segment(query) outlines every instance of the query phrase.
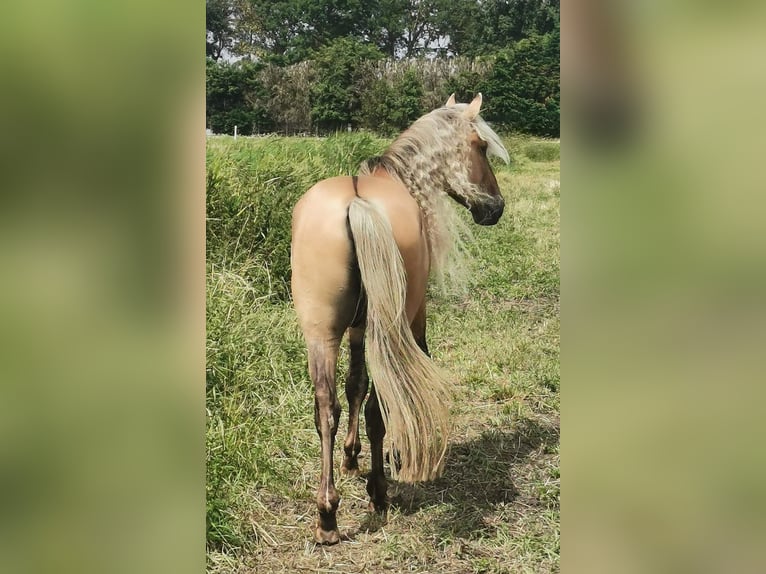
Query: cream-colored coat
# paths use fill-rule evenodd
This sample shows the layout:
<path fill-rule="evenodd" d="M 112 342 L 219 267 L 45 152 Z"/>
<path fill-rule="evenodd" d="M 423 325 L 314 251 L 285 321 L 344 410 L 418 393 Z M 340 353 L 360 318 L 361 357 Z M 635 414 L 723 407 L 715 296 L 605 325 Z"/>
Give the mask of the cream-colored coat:
<path fill-rule="evenodd" d="M 354 278 L 355 268 L 353 246 L 346 221 L 349 205 L 355 196 L 351 177 L 335 177 L 318 183 L 307 192 L 294 208 L 292 234 L 292 289 L 297 313 L 307 341 L 342 337 L 354 316 L 360 295 L 359 287 Z M 418 316 L 418 311 L 424 306 L 429 270 L 428 244 L 420 210 L 417 203 L 402 185 L 383 174 L 359 177 L 357 188 L 359 196 L 379 206 L 387 216 L 403 260 L 407 276 L 406 314 L 411 324 Z"/>
<path fill-rule="evenodd" d="M 421 118 L 381 156 L 395 171 L 363 164 L 363 174 L 371 170 L 371 175 L 329 178 L 314 185 L 294 207 L 291 252 L 293 300 L 308 349 L 309 370 L 315 389 L 315 423 L 321 444 L 322 472 L 316 495 L 318 514 L 315 541 L 332 545 L 340 540 L 336 517 L 340 497 L 334 485 L 333 447 L 341 410 L 336 388 L 336 366 L 341 339 L 348 330 L 350 347 L 348 376 L 345 388 L 349 404 L 349 424 L 344 446 L 343 472 L 358 472 L 359 436 L 359 412 L 368 388 L 367 368 L 374 382 L 364 410 L 370 446 L 370 472 L 366 483 L 372 509 L 384 513 L 387 506 L 387 482 L 384 474 L 383 441 L 387 436 L 398 464 L 392 465 L 392 473 L 402 481 L 434 480 L 442 471 L 449 433 L 450 381 L 429 358 L 425 338 L 426 321 L 425 300 L 430 267 L 439 265 L 438 250 L 444 243 L 424 194 L 445 192 L 470 210 L 477 224 L 493 225 L 502 213 L 503 201 L 485 154 L 488 148 L 508 157 L 499 138 L 478 116 L 481 105 L 481 94 L 469 104 L 457 104 L 451 96 L 445 107 Z M 402 178 L 404 172 L 395 166 L 409 165 L 410 142 L 440 143 L 442 149 L 412 159 L 420 161 L 417 180 Z M 409 191 L 400 181 L 408 181 Z M 452 152 L 451 162 L 444 159 Z"/>

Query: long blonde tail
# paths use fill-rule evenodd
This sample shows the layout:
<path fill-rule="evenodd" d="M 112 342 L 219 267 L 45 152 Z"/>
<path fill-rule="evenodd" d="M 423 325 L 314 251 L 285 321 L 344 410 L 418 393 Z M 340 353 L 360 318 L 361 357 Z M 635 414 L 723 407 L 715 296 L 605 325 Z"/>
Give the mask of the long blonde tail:
<path fill-rule="evenodd" d="M 434 479 L 441 474 L 447 446 L 449 427 L 450 392 L 448 379 L 418 346 L 414 338 L 405 312 L 406 278 L 403 262 L 388 219 L 376 205 L 358 196 L 350 203 L 348 216 L 362 282 L 367 294 L 367 362 L 380 405 L 386 432 L 392 448 L 398 450 L 401 466 L 398 474 L 392 463 L 392 474 L 401 481 L 411 482 Z"/>

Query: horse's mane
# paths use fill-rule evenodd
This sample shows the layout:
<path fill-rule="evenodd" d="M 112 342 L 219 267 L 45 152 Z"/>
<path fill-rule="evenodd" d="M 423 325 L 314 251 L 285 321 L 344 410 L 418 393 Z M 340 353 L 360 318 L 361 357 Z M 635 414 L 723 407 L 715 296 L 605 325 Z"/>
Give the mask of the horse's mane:
<path fill-rule="evenodd" d="M 461 290 L 465 287 L 467 272 L 465 261 L 465 240 L 471 237 L 470 229 L 451 204 L 447 189 L 471 205 L 483 195 L 480 187 L 470 182 L 470 150 L 469 135 L 473 130 L 488 144 L 487 153 L 498 157 L 508 164 L 509 156 L 500 138 L 479 115 L 471 122 L 462 114 L 469 104 L 457 104 L 450 107 L 439 108 L 420 118 L 396 139 L 383 154 L 363 162 L 360 167 L 360 175 L 370 175 L 378 168 L 384 168 L 389 175 L 402 183 L 419 204 L 427 231 L 431 263 L 440 287 L 446 288 L 448 279 L 451 287 Z"/>

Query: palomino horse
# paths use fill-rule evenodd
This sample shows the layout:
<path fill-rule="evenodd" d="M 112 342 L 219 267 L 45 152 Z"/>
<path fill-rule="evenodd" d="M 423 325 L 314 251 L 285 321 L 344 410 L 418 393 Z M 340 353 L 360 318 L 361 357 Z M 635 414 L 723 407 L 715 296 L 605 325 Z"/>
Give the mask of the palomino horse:
<path fill-rule="evenodd" d="M 435 479 L 441 472 L 448 440 L 450 393 L 448 381 L 429 358 L 426 342 L 426 288 L 431 269 L 444 271 L 456 238 L 448 197 L 469 209 L 478 225 L 494 225 L 503 213 L 504 203 L 487 157 L 491 153 L 508 162 L 508 154 L 496 133 L 480 118 L 481 93 L 469 104 L 455 104 L 454 93 L 445 105 L 420 118 L 381 155 L 362 164 L 359 176 L 330 178 L 314 185 L 298 202 L 293 211 L 291 256 L 293 300 L 308 349 L 309 372 L 315 387 L 315 424 L 321 443 L 321 478 L 316 497 L 319 515 L 314 537 L 318 543 L 333 544 L 340 540 L 335 513 L 341 499 L 334 485 L 333 450 L 341 409 L 336 390 L 336 364 L 342 337 L 349 332 L 350 362 L 345 388 L 350 410 L 342 472 L 358 473 L 360 409 L 369 385 L 365 362 L 365 346 L 373 385 L 365 407 L 366 429 L 371 447 L 371 468 L 367 482 L 371 510 L 385 513 L 387 506 L 387 483 L 384 475 L 383 438 L 388 433 L 391 451 L 397 454 L 392 474 L 400 480 L 410 482 Z"/>

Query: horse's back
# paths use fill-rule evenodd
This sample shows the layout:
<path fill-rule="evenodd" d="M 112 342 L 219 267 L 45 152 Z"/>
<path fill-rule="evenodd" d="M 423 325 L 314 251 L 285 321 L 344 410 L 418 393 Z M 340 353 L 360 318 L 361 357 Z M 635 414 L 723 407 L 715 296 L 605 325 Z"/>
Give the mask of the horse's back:
<path fill-rule="evenodd" d="M 336 223 L 338 219 L 345 219 L 350 202 L 357 196 L 369 200 L 379 206 L 388 217 L 398 242 L 405 244 L 419 240 L 421 219 L 418 205 L 403 185 L 396 181 L 379 177 L 365 176 L 358 177 L 356 191 L 351 177 L 341 176 L 320 181 L 308 190 L 295 206 L 293 213 L 293 231 L 296 225 L 301 225 L 304 218 L 308 218 L 311 223 L 327 218 Z"/>
<path fill-rule="evenodd" d="M 321 181 L 304 194 L 293 210 L 291 258 L 293 298 L 304 332 L 309 336 L 340 338 L 356 313 L 360 294 L 360 288 L 348 223 L 348 207 L 357 195 L 377 205 L 387 217 L 403 258 L 408 279 L 407 313 L 412 317 L 424 297 L 428 273 L 428 252 L 419 207 L 415 201 L 401 184 L 392 180 L 368 176 L 359 176 L 356 192 L 351 177 L 336 177 Z"/>

